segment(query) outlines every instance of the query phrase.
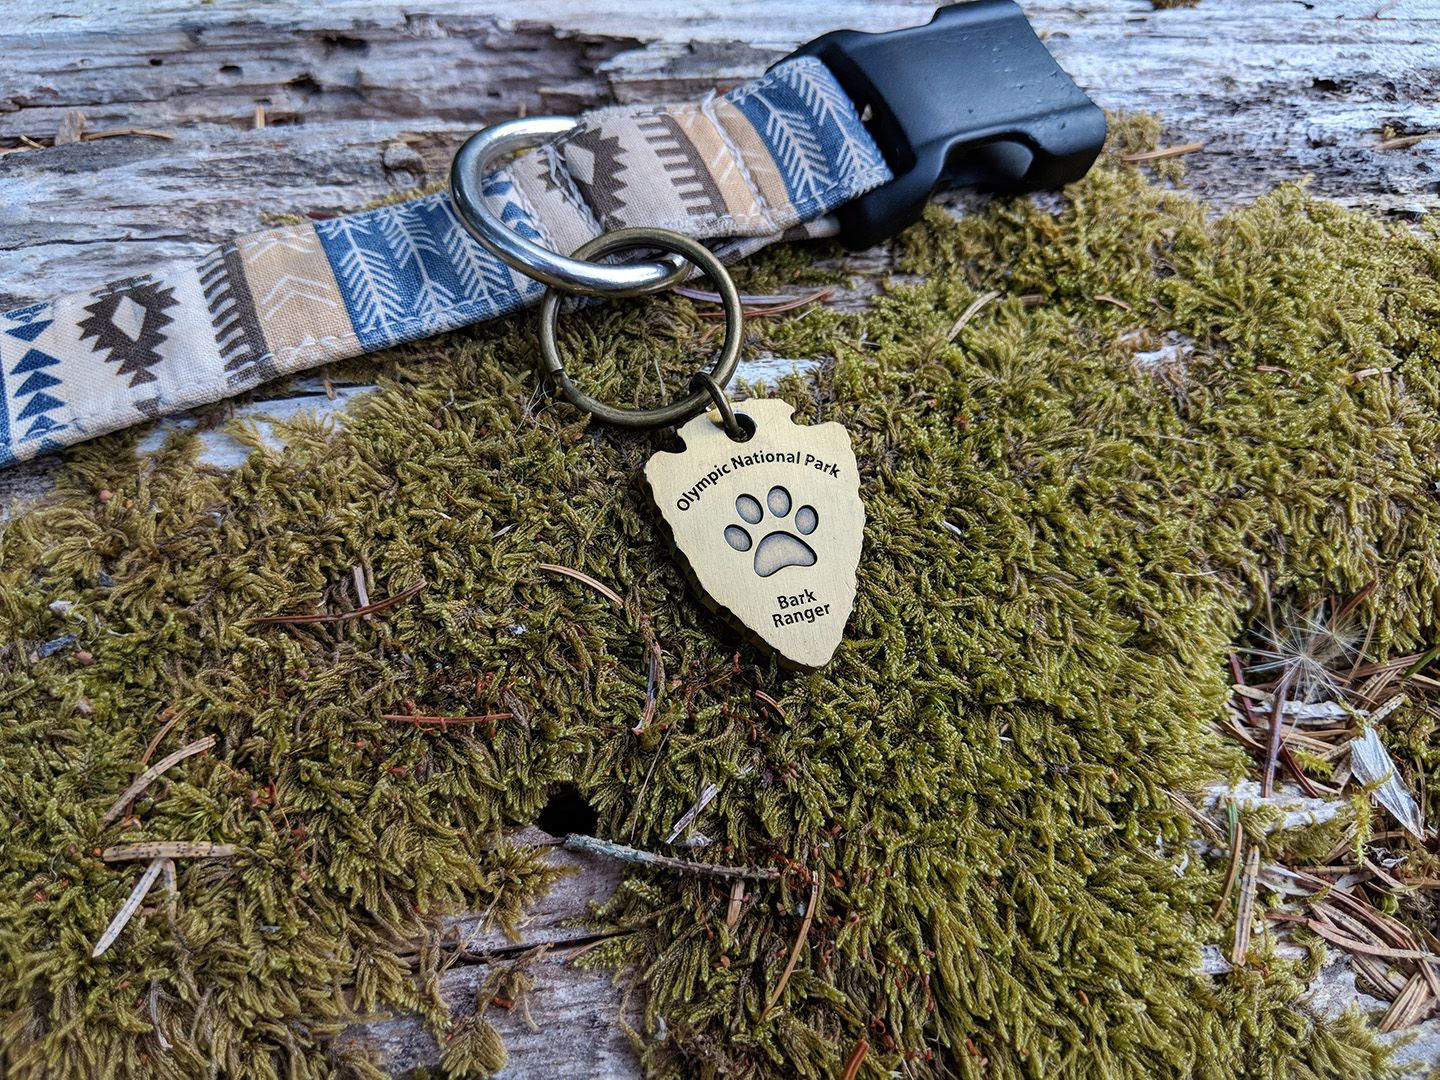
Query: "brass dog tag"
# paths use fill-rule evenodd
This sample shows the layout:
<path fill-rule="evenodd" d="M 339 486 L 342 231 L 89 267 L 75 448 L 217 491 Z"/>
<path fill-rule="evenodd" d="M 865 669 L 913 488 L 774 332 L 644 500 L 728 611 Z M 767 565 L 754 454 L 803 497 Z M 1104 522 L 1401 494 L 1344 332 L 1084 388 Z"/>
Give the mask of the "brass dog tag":
<path fill-rule="evenodd" d="M 746 402 L 735 410 L 753 422 L 754 433 L 746 442 L 733 441 L 712 414 L 693 418 L 678 431 L 685 451 L 656 453 L 646 465 L 647 480 L 680 554 L 706 600 L 727 613 L 792 664 L 808 667 L 825 665 L 837 648 L 853 605 L 865 515 L 856 463 L 848 432 L 836 421 L 802 428 L 791 421 L 792 407 L 782 400 L 761 399 Z"/>

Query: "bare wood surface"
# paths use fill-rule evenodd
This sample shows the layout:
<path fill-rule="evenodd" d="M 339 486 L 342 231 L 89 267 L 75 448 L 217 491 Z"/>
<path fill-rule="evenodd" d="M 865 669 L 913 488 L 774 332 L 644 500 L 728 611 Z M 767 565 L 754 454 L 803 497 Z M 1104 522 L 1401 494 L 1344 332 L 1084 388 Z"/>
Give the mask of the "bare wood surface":
<path fill-rule="evenodd" d="M 334 213 L 442 176 L 450 154 L 466 132 L 524 112 L 573 111 L 609 101 L 681 100 L 753 76 L 796 44 L 838 24 L 879 31 L 926 20 L 932 7 L 926 0 L 785 5 L 756 0 L 684 6 L 650 1 L 597 12 L 598 5 L 502 0 L 481 16 L 465 0 L 438 0 L 419 15 L 389 3 L 215 2 L 125 0 L 104 8 L 82 1 L 12 0 L 0 30 L 0 150 L 0 251 L 0 307 L 82 287 L 149 262 L 192 256 L 220 240 L 261 226 L 265 212 Z M 1378 151 L 1387 138 L 1440 131 L 1440 80 L 1433 63 L 1440 22 L 1438 0 L 1403 0 L 1375 18 L 1381 0 L 1324 0 L 1317 4 L 1206 0 L 1196 8 L 1154 11 L 1142 0 L 1102 0 L 1080 7 L 1057 0 L 1032 0 L 1024 6 L 1060 61 L 1106 108 L 1156 111 L 1170 119 L 1177 140 L 1205 143 L 1187 162 L 1197 191 L 1222 204 L 1247 200 L 1282 179 L 1311 175 L 1319 193 L 1395 211 L 1419 211 L 1437 205 L 1436 142 Z M 34 151 L 19 140 L 47 143 L 74 111 L 84 112 L 88 131 L 141 127 L 174 134 L 173 142 L 140 136 L 81 141 Z M 257 104 L 265 109 L 265 128 L 254 129 Z"/>
<path fill-rule="evenodd" d="M 465 945 L 440 979 L 440 990 L 456 1021 L 475 1012 L 475 994 L 498 965 L 508 963 L 541 948 L 524 967 L 535 988 L 509 1009 L 491 1006 L 483 1015 L 503 1036 L 510 1058 L 505 1077 L 543 1076 L 547 1080 L 584 1080 L 635 1075 L 635 1053 L 621 1024 L 621 991 L 608 971 L 576 968 L 574 958 L 597 941 L 594 932 L 582 925 L 592 905 L 609 897 L 623 877 L 623 867 L 612 860 L 564 849 L 555 840 L 532 826 L 510 837 L 515 842 L 548 845 L 547 862 L 573 871 L 560 879 L 551 892 L 528 910 L 519 941 L 513 941 L 477 914 L 452 921 L 453 940 Z M 443 1044 L 418 1016 L 403 1014 L 378 1018 L 348 1031 L 344 1039 L 375 1051 L 384 1067 L 397 1074 L 439 1066 Z M 633 1028 L 639 1020 L 634 1008 L 624 1015 Z"/>
<path fill-rule="evenodd" d="M 603 6 L 564 0 L 494 0 L 481 14 L 470 0 L 431 0 L 419 9 L 381 0 L 214 0 L 7 0 L 0 11 L 0 309 L 84 287 L 170 259 L 190 259 L 220 240 L 263 226 L 271 213 L 330 215 L 440 178 L 462 137 L 484 124 L 524 113 L 577 111 L 603 103 L 682 99 L 748 79 L 801 42 L 839 25 L 879 31 L 926 21 L 930 0 L 841 0 L 821 5 L 749 0 L 681 5 L 665 0 Z M 1440 205 L 1440 141 L 1421 137 L 1440 131 L 1440 0 L 1314 0 L 1306 3 L 1203 0 L 1194 8 L 1155 11 L 1147 0 L 1021 0 L 1065 69 L 1106 108 L 1162 113 L 1172 145 L 1203 144 L 1185 157 L 1192 188 L 1220 207 L 1245 202 L 1283 180 L 1308 177 L 1319 194 L 1409 220 Z M 622 873 L 617 863 L 555 848 L 548 858 L 575 868 L 532 913 L 518 944 L 484 929 L 478 915 L 456 921 L 456 931 L 472 944 L 442 977 L 442 991 L 459 1017 L 473 1008 L 475 987 L 519 949 L 550 944 L 533 966 L 532 1030 L 518 1010 L 486 1012 L 510 1046 L 509 1076 L 630 1076 L 634 1055 L 619 1025 L 619 994 L 606 975 L 579 971 L 564 958 L 591 936 L 571 923 L 612 892 Z M 416 1017 L 378 1018 L 346 1036 L 367 1043 L 396 1074 L 438 1063 L 441 1047 Z M 333 388 L 312 379 L 235 403 L 236 415 L 285 416 L 302 409 L 339 410 L 367 384 Z M 0 471 L 0 516 L 50 489 L 52 458 Z M 884 248 L 848 260 L 858 277 L 838 302 L 862 306 L 891 267 Z M 1317 983 L 1317 997 L 1331 1004 L 1360 999 L 1342 957 Z M 1440 1060 L 1440 1021 L 1430 1021 L 1402 1055 L 1417 1064 Z M 204 455 L 217 466 L 237 463 L 245 449 L 221 431 L 206 433 Z M 793 367 L 798 361 L 767 357 L 741 373 L 753 378 Z M 156 446 L 168 427 L 196 422 L 182 417 L 154 430 L 143 445 Z M 134 128 L 173 136 L 134 135 L 88 136 Z"/>
<path fill-rule="evenodd" d="M 519 1004 L 509 1009 L 490 1007 L 483 1014 L 503 1037 L 509 1060 L 501 1075 L 507 1078 L 542 1077 L 546 1080 L 594 1080 L 606 1077 L 626 1077 L 638 1074 L 634 1050 L 616 1019 L 619 993 L 607 971 L 576 969 L 566 956 L 575 947 L 566 943 L 564 950 L 545 953 L 526 968 L 535 985 L 525 998 L 529 1016 Z M 374 1050 L 382 1066 L 397 1075 L 439 1066 L 442 1054 L 441 1044 L 415 1015 L 385 1017 L 347 1033 L 344 1040 Z M 492 973 L 488 964 L 469 964 L 453 968 L 441 978 L 441 992 L 457 1020 L 474 1013 L 476 991 Z"/>

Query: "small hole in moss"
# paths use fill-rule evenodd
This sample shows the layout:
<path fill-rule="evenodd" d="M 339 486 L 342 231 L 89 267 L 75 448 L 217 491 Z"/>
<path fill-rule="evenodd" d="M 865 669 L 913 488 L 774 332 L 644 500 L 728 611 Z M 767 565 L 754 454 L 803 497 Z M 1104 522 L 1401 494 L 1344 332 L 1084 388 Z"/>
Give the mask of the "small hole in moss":
<path fill-rule="evenodd" d="M 554 837 L 563 837 L 572 833 L 592 836 L 598 821 L 598 814 L 575 788 L 565 788 L 553 794 L 536 819 L 536 824 L 541 830 Z"/>

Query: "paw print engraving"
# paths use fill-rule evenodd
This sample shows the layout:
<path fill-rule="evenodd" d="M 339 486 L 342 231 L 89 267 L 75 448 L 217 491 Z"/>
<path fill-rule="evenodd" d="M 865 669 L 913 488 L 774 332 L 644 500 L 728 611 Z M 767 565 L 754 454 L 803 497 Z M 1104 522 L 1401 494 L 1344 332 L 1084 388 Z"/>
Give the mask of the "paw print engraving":
<path fill-rule="evenodd" d="M 752 539 L 751 532 L 741 525 L 733 524 L 726 527 L 724 533 L 725 540 L 736 552 L 747 552 L 754 548 L 754 571 L 761 578 L 768 577 L 789 566 L 813 566 L 817 561 L 816 551 L 801 537 L 811 535 L 818 526 L 818 513 L 811 505 L 802 505 L 796 511 L 790 525 L 794 532 L 777 527 L 765 534 L 756 545 Z M 736 501 L 736 513 L 751 526 L 760 525 L 767 511 L 772 518 L 783 519 L 789 516 L 793 503 L 788 489 L 777 485 L 770 489 L 763 507 L 758 499 L 748 494 L 741 494 Z"/>

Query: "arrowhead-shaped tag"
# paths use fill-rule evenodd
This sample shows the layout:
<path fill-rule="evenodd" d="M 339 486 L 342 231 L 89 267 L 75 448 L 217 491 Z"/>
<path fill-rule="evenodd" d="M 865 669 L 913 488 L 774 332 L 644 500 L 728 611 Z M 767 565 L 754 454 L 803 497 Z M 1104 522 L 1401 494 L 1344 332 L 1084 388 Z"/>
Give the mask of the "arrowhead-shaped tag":
<path fill-rule="evenodd" d="M 745 442 L 732 441 L 713 413 L 693 418 L 678 431 L 685 451 L 656 453 L 646 465 L 646 478 L 678 549 L 706 600 L 730 615 L 789 662 L 815 668 L 827 663 L 840 641 L 853 604 L 865 516 L 854 454 L 846 428 L 834 421 L 802 428 L 791 421 L 792 407 L 782 400 L 761 399 L 744 402 L 735 411 L 753 422 L 754 434 Z"/>

